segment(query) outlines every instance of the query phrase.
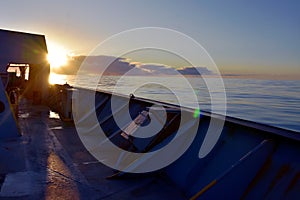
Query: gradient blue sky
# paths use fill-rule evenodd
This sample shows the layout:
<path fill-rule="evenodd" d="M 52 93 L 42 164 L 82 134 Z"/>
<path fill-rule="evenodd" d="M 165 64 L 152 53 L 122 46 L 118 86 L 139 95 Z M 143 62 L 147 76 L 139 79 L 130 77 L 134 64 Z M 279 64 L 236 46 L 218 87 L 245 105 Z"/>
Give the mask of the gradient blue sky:
<path fill-rule="evenodd" d="M 280 74 L 289 76 L 300 77 L 300 1 L 294 0 L 278 1 L 280 0 L 266 1 L 257 0 L 247 1 L 218 1 L 212 0 L 208 1 L 182 1 L 154 0 L 150 1 L 136 0 L 105 1 L 101 0 L 80 1 L 76 0 L 64 1 L 53 0 L 49 1 L 36 0 L 26 1 L 11 0 L 1 1 L 0 14 L 0 28 L 45 34 L 48 41 L 60 44 L 76 54 L 88 54 L 97 44 L 113 34 L 132 28 L 154 26 L 169 28 L 185 33 L 200 43 L 210 54 L 223 73 L 268 74 Z"/>

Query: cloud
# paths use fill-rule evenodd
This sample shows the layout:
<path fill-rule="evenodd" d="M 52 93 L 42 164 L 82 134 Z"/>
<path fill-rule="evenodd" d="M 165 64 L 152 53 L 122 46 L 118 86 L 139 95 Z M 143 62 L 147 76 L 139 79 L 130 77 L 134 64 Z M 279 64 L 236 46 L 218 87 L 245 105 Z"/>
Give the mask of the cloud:
<path fill-rule="evenodd" d="M 213 75 L 214 73 L 206 68 L 207 67 L 193 67 L 187 66 L 189 67 L 184 67 L 176 70 L 183 75 Z"/>
<path fill-rule="evenodd" d="M 175 68 L 170 67 L 165 65 L 157 64 L 141 64 L 136 67 L 150 74 L 151 75 L 177 75 L 178 73 Z"/>
<path fill-rule="evenodd" d="M 123 74 L 131 70 L 136 66 L 131 64 L 126 60 L 127 59 L 113 57 L 111 56 L 89 56 L 85 58 L 83 65 L 83 71 L 89 73 L 102 73 L 105 75 L 118 75 Z"/>
<path fill-rule="evenodd" d="M 123 74 L 135 68 L 135 65 L 129 63 L 126 59 L 122 58 L 118 58 L 111 56 L 104 56 L 100 55 L 102 56 L 75 56 L 71 58 L 69 58 L 68 63 L 64 65 L 59 68 L 56 68 L 52 69 L 53 72 L 61 74 L 76 74 L 81 66 L 81 70 L 85 73 L 103 73 L 107 75 L 118 75 Z"/>
<path fill-rule="evenodd" d="M 126 58 L 118 58 L 111 56 L 106 56 L 102 55 L 100 56 L 75 56 L 69 59 L 69 62 L 65 65 L 59 68 L 54 68 L 52 72 L 63 74 L 76 74 L 79 68 L 84 64 L 81 70 L 85 73 L 90 73 L 97 74 L 103 73 L 103 75 L 122 75 L 126 74 L 131 75 L 141 75 L 147 76 L 155 75 L 153 76 L 162 75 L 176 75 L 180 74 L 185 75 L 212 75 L 213 73 L 205 67 L 192 67 L 188 66 L 177 69 L 172 67 L 161 64 L 145 64 L 137 62 L 131 62 L 131 60 Z"/>

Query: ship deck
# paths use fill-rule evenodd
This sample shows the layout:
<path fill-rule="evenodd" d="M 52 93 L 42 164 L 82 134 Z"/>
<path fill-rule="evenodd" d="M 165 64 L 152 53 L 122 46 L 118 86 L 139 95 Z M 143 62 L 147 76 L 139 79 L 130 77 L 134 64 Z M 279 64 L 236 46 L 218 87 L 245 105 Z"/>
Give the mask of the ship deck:
<path fill-rule="evenodd" d="M 117 179 L 108 179 L 106 178 L 114 173 L 112 169 L 99 162 L 85 149 L 78 136 L 75 128 L 72 124 L 63 122 L 57 118 L 53 118 L 49 115 L 50 111 L 48 107 L 44 106 L 35 106 L 24 100 L 20 102 L 18 122 L 22 136 L 16 139 L 1 141 L 0 158 L 0 199 L 138 199 L 185 199 L 185 197 L 178 187 L 163 174 L 159 172 L 140 175 L 125 175 Z"/>

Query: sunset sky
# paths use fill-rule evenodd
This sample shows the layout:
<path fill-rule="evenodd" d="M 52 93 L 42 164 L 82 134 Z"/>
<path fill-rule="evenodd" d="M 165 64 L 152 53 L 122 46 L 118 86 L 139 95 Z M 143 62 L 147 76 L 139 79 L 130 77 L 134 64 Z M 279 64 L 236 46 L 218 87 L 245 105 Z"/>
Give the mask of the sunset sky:
<path fill-rule="evenodd" d="M 134 0 L 106 1 L 100 0 L 80 1 L 76 0 L 64 1 L 54 0 L 48 1 L 36 0 L 26 1 L 10 0 L 1 2 L 0 13 L 0 29 L 6 29 L 44 34 L 49 44 L 57 44 L 61 46 L 73 55 L 87 55 L 98 44 L 110 36 L 129 29 L 140 27 L 162 27 L 177 30 L 193 38 L 205 48 L 214 60 L 222 73 L 245 74 L 272 74 L 286 76 L 300 77 L 300 1 L 295 0 L 279 1 L 262 1 L 258 0 L 250 1 L 170 1 L 164 1 L 154 0 L 150 1 Z M 106 54 L 111 55 L 109 48 Z"/>

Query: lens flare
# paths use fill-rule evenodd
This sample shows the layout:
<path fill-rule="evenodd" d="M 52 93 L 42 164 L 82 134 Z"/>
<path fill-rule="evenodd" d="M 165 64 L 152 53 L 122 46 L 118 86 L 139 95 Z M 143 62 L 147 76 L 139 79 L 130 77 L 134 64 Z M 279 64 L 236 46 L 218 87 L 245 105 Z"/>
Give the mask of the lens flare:
<path fill-rule="evenodd" d="M 193 117 L 196 118 L 200 117 L 200 108 L 196 108 L 194 112 Z"/>

